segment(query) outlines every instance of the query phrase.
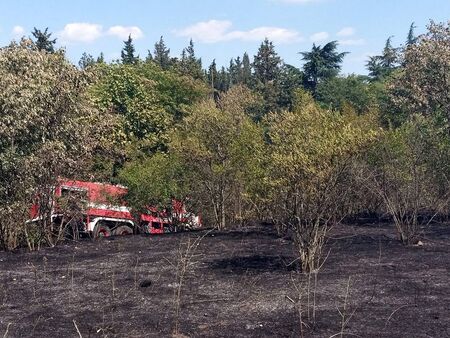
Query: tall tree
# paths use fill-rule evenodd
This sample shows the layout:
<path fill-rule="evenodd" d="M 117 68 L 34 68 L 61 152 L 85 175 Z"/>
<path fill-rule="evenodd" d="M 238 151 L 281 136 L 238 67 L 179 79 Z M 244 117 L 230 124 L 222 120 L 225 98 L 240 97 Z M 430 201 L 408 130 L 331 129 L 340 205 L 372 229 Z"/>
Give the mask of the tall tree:
<path fill-rule="evenodd" d="M 219 81 L 217 69 L 215 60 L 214 58 L 211 64 L 208 69 L 207 76 L 209 86 L 210 84 L 211 89 L 219 89 Z"/>
<path fill-rule="evenodd" d="M 246 86 L 250 86 L 251 84 L 252 73 L 251 68 L 250 60 L 248 54 L 245 52 L 243 56 L 242 63 L 242 81 Z"/>
<path fill-rule="evenodd" d="M 52 33 L 48 33 L 48 26 L 43 32 L 35 27 L 32 33 L 36 40 L 34 42 L 35 46 L 40 50 L 44 50 L 48 52 L 54 52 L 54 46 L 56 42 L 56 38 L 52 40 L 51 37 Z"/>
<path fill-rule="evenodd" d="M 300 52 L 302 59 L 306 63 L 303 65 L 304 75 L 304 84 L 307 89 L 311 91 L 315 98 L 317 86 L 320 82 L 338 75 L 342 64 L 343 59 L 347 52 L 338 53 L 337 51 L 338 41 L 332 41 L 322 46 L 324 47 L 313 45 L 310 52 Z"/>
<path fill-rule="evenodd" d="M 281 68 L 279 80 L 279 84 L 280 90 L 278 101 L 278 105 L 283 108 L 290 109 L 293 107 L 294 99 L 296 90 L 302 87 L 303 75 L 300 69 L 288 64 L 284 64 Z"/>
<path fill-rule="evenodd" d="M 166 70 L 170 67 L 171 63 L 171 59 L 169 55 L 170 53 L 170 49 L 166 47 L 165 43 L 163 39 L 163 36 L 161 36 L 159 41 L 154 45 L 154 55 L 153 59 L 155 63 L 159 65 L 162 69 Z"/>
<path fill-rule="evenodd" d="M 255 79 L 255 90 L 261 95 L 264 100 L 264 105 L 263 109 L 260 113 L 264 115 L 271 111 L 279 110 L 278 99 L 280 90 L 279 85 L 280 67 L 282 62 L 281 59 L 276 52 L 273 43 L 266 38 L 261 44 L 256 55 L 254 57 L 253 67 Z M 258 120 L 263 116 L 256 116 L 255 118 Z"/>
<path fill-rule="evenodd" d="M 131 35 L 129 35 L 128 40 L 124 41 L 124 47 L 121 52 L 121 59 L 123 64 L 136 64 L 139 58 L 135 56 L 135 49 Z"/>
<path fill-rule="evenodd" d="M 382 78 L 382 77 L 384 73 L 384 68 L 382 62 L 382 57 L 379 55 L 375 55 L 373 56 L 369 56 L 369 59 L 366 64 L 366 67 L 369 72 L 369 76 L 373 81 L 377 81 Z"/>
<path fill-rule="evenodd" d="M 409 29 L 406 42 L 406 46 L 408 46 L 412 45 L 416 42 L 417 38 L 415 35 L 414 30 L 417 27 L 414 24 L 414 22 L 412 22 Z"/>
<path fill-rule="evenodd" d="M 445 125 L 450 133 L 450 97 L 449 93 L 450 83 L 450 23 L 438 23 L 431 22 L 428 27 L 428 32 L 422 36 L 415 44 L 406 49 L 404 70 L 394 77 L 389 84 L 389 90 L 394 106 L 398 111 L 397 116 L 392 116 L 397 122 L 402 115 L 404 119 L 408 119 L 412 114 L 421 114 L 425 116 L 432 116 L 443 119 L 441 125 Z"/>
<path fill-rule="evenodd" d="M 366 67 L 369 71 L 369 75 L 373 81 L 377 81 L 382 79 L 390 75 L 398 66 L 399 57 L 398 48 L 393 47 L 391 42 L 392 36 L 387 39 L 381 55 L 370 56 L 368 62 L 366 63 Z"/>
<path fill-rule="evenodd" d="M 202 64 L 201 59 L 196 57 L 195 53 L 193 40 L 191 39 L 188 46 L 183 49 L 181 56 L 180 65 L 179 64 L 180 70 L 183 74 L 192 76 L 195 79 L 203 79 L 204 74 L 202 68 Z"/>
<path fill-rule="evenodd" d="M 256 55 L 254 56 L 253 69 L 254 67 L 255 76 L 257 80 L 264 84 L 276 80 L 279 74 L 280 69 L 281 59 L 276 52 L 273 43 L 266 38 L 261 44 Z"/>
<path fill-rule="evenodd" d="M 385 46 L 382 53 L 382 64 L 386 71 L 390 71 L 396 68 L 397 67 L 398 55 L 398 49 L 393 47 L 391 42 L 392 36 L 390 36 L 386 41 Z"/>
<path fill-rule="evenodd" d="M 217 87 L 219 91 L 224 92 L 228 91 L 228 90 L 230 87 L 230 78 L 229 74 L 226 70 L 224 66 L 222 66 L 220 71 L 218 74 L 218 81 Z"/>

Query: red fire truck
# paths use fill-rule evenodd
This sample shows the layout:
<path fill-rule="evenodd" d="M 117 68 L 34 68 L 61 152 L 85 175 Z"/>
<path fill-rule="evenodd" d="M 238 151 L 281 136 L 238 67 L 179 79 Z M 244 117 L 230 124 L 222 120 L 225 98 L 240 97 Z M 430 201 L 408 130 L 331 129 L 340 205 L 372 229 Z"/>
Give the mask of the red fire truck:
<path fill-rule="evenodd" d="M 152 234 L 159 234 L 178 231 L 180 226 L 189 229 L 201 227 L 201 221 L 200 217 L 186 211 L 183 203 L 175 200 L 172 201 L 172 209 L 170 213 L 164 210 L 159 210 L 155 207 L 148 207 L 146 212 L 133 215 L 124 198 L 128 190 L 124 186 L 73 180 L 59 180 L 58 184 L 54 189 L 51 210 L 52 221 L 59 222 L 64 216 L 63 208 L 58 204 L 58 200 L 69 197 L 78 201 L 83 205 L 81 221 L 77 225 L 80 232 L 90 234 L 95 237 L 107 237 L 113 235 L 126 235 L 141 232 Z M 41 217 L 39 213 L 39 206 L 37 203 L 32 206 L 30 214 L 31 218 L 29 222 L 38 221 Z"/>

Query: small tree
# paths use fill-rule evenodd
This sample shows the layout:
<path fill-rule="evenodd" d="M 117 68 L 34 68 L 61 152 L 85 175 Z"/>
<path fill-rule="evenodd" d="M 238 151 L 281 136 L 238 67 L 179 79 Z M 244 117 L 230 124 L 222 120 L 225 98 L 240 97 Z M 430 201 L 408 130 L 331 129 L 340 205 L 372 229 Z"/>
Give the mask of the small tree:
<path fill-rule="evenodd" d="M 317 107 L 312 97 L 304 92 L 298 92 L 296 103 L 292 112 L 286 112 L 269 116 L 268 123 L 270 143 L 270 156 L 269 187 L 272 217 L 280 229 L 292 229 L 294 236 L 296 252 L 301 261 L 303 271 L 312 272 L 319 267 L 326 234 L 332 225 L 336 224 L 345 214 L 346 195 L 351 188 L 346 181 L 347 174 L 351 161 L 374 136 L 374 132 L 358 117 L 354 115 L 347 116 L 323 110 Z"/>
<path fill-rule="evenodd" d="M 372 175 L 365 175 L 371 178 L 372 186 L 382 199 L 386 209 L 392 217 L 401 242 L 405 244 L 412 244 L 417 241 L 421 225 L 425 224 L 438 213 L 446 209 L 449 199 L 449 185 L 448 179 L 450 173 L 449 169 L 449 141 L 444 127 L 440 126 L 430 118 L 415 115 L 399 128 L 387 131 L 371 153 L 369 157 L 373 170 Z"/>
<path fill-rule="evenodd" d="M 172 141 L 169 149 L 177 154 L 186 169 L 187 179 L 190 183 L 192 198 L 203 202 L 206 217 L 220 229 L 225 228 L 229 221 L 233 221 L 231 202 L 237 200 L 245 195 L 247 182 L 257 173 L 258 161 L 262 155 L 261 148 L 263 144 L 261 131 L 258 126 L 254 124 L 246 114 L 246 108 L 254 103 L 255 99 L 245 87 L 235 86 L 226 94 L 222 95 L 217 104 L 212 98 L 194 106 L 190 115 L 184 119 L 181 125 L 172 135 Z"/>

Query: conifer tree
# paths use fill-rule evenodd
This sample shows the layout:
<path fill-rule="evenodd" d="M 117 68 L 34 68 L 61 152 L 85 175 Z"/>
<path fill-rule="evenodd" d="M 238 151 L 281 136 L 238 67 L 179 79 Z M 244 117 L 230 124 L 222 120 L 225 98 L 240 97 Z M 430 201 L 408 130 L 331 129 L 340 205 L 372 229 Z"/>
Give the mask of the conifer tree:
<path fill-rule="evenodd" d="M 123 64 L 136 64 L 139 58 L 135 56 L 135 48 L 133 44 L 133 40 L 131 36 L 132 35 L 129 35 L 128 40 L 124 41 L 124 47 L 121 52 L 121 59 Z"/>
<path fill-rule="evenodd" d="M 145 62 L 152 62 L 154 59 L 152 54 L 150 50 L 148 50 L 148 52 L 147 56 L 145 60 Z"/>
<path fill-rule="evenodd" d="M 392 36 L 390 36 L 386 41 L 385 46 L 382 53 L 382 63 L 383 67 L 387 70 L 391 70 L 395 68 L 398 60 L 398 56 L 397 49 L 393 47 L 391 42 Z"/>
<path fill-rule="evenodd" d="M 191 38 L 189 45 L 183 49 L 181 56 L 180 65 L 180 69 L 183 74 L 189 75 L 196 79 L 203 79 L 204 74 L 202 68 L 202 64 L 201 59 L 198 59 L 195 55 L 194 44 Z"/>
<path fill-rule="evenodd" d="M 211 64 L 208 69 L 207 77 L 208 81 L 209 84 L 212 89 L 219 89 L 219 81 L 216 63 L 214 58 Z"/>
<path fill-rule="evenodd" d="M 417 27 L 414 24 L 414 22 L 412 22 L 409 29 L 406 42 L 406 46 L 412 45 L 416 42 L 417 38 L 415 35 L 414 30 Z"/>
<path fill-rule="evenodd" d="M 167 70 L 171 65 L 171 59 L 169 55 L 171 50 L 167 48 L 164 42 L 163 37 L 164 36 L 161 36 L 159 41 L 154 45 L 154 55 L 153 59 L 162 69 Z"/>
<path fill-rule="evenodd" d="M 99 63 L 105 63 L 104 54 L 102 51 L 99 56 L 97 58 L 96 62 Z"/>
<path fill-rule="evenodd" d="M 245 52 L 243 56 L 242 63 L 242 81 L 244 85 L 250 86 L 251 84 L 251 77 L 252 77 L 250 60 L 248 54 Z"/>
<path fill-rule="evenodd" d="M 81 69 L 85 69 L 90 66 L 96 63 L 93 56 L 85 52 L 84 52 L 81 57 L 78 64 Z"/>
<path fill-rule="evenodd" d="M 263 84 L 267 84 L 268 82 L 276 80 L 279 74 L 280 69 L 281 59 L 276 52 L 273 43 L 266 38 L 261 44 L 259 49 L 257 53 L 254 58 L 253 66 L 255 73 L 255 78 Z"/>
<path fill-rule="evenodd" d="M 313 45 L 310 52 L 300 52 L 302 59 L 306 63 L 303 65 L 304 79 L 304 85 L 313 95 L 315 98 L 317 86 L 320 82 L 334 77 L 338 75 L 342 64 L 343 59 L 347 52 L 338 53 L 337 51 L 338 41 L 332 41 L 322 46 L 324 47 Z"/>
<path fill-rule="evenodd" d="M 35 27 L 32 33 L 36 40 L 34 42 L 35 46 L 40 50 L 44 50 L 48 52 L 53 53 L 54 51 L 54 46 L 56 42 L 56 38 L 52 40 L 51 41 L 51 37 L 52 33 L 48 33 L 48 26 L 43 32 Z"/>
<path fill-rule="evenodd" d="M 253 65 L 256 83 L 255 86 L 255 90 L 260 93 L 264 100 L 263 110 L 260 114 L 267 114 L 268 112 L 280 110 L 277 103 L 280 91 L 279 83 L 280 67 L 282 62 L 275 50 L 273 43 L 266 38 L 261 44 L 256 56 L 255 54 Z M 263 116 L 255 116 L 258 121 Z"/>

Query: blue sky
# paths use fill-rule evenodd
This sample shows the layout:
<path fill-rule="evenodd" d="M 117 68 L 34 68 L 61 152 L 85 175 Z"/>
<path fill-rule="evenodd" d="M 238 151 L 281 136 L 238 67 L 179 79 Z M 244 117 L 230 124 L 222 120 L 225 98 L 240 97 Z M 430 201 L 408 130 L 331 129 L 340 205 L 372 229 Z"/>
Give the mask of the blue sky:
<path fill-rule="evenodd" d="M 343 66 L 343 73 L 366 73 L 364 65 L 369 55 L 380 53 L 388 36 L 393 36 L 393 44 L 398 45 L 404 42 L 411 22 L 415 21 L 417 34 L 423 33 L 429 20 L 446 21 L 450 19 L 450 0 L 226 0 L 219 1 L 209 0 L 147 0 L 79 0 L 75 1 L 53 0 L 2 0 L 0 4 L 0 45 L 6 45 L 13 39 L 31 35 L 33 27 L 41 29 L 48 28 L 57 39 L 58 46 L 65 46 L 69 59 L 77 63 L 82 53 L 87 52 L 95 56 L 103 51 L 107 60 L 117 59 L 123 46 L 123 41 L 131 32 L 138 53 L 145 58 L 148 49 L 153 50 L 155 42 L 162 34 L 173 56 L 178 56 L 192 37 L 194 41 L 196 54 L 201 57 L 206 67 L 214 58 L 219 65 L 228 65 L 230 58 L 240 55 L 246 50 L 252 58 L 265 36 L 274 41 L 277 51 L 286 63 L 301 67 L 302 63 L 298 52 L 310 50 L 313 41 L 320 45 L 332 40 L 340 41 L 339 50 L 351 52 L 346 56 Z"/>

